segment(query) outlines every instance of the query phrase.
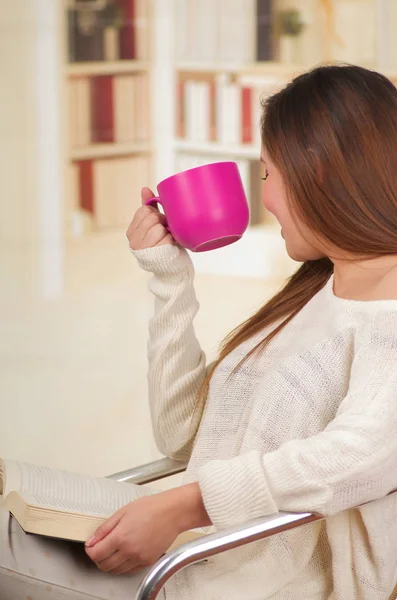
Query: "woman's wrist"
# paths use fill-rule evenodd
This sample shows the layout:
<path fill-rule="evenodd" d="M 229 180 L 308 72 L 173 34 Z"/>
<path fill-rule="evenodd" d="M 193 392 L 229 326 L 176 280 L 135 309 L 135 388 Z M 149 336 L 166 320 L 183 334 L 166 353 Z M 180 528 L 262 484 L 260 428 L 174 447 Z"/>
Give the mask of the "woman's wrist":
<path fill-rule="evenodd" d="M 174 488 L 167 491 L 169 501 L 172 507 L 177 528 L 181 532 L 196 528 L 208 526 L 212 524 L 207 512 L 205 508 L 200 488 L 198 483 L 193 483 Z"/>

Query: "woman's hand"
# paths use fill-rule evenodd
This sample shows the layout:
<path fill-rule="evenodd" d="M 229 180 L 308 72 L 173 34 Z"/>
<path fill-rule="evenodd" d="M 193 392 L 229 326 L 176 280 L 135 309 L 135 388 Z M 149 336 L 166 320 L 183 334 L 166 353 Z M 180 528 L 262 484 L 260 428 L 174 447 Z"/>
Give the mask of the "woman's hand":
<path fill-rule="evenodd" d="M 175 243 L 173 238 L 167 230 L 165 226 L 166 222 L 165 217 L 158 209 L 152 206 L 146 206 L 145 202 L 154 196 L 153 191 L 146 187 L 142 189 L 141 196 L 143 206 L 137 210 L 129 227 L 126 234 L 129 241 L 131 250 L 139 250 L 162 245 Z"/>
<path fill-rule="evenodd" d="M 183 486 L 138 499 L 122 508 L 103 524 L 86 543 L 86 551 L 88 555 L 102 571 L 107 571 L 117 574 L 124 574 L 155 563 L 169 548 L 179 534 L 186 530 L 211 524 L 204 507 L 199 486 L 195 483 Z"/>

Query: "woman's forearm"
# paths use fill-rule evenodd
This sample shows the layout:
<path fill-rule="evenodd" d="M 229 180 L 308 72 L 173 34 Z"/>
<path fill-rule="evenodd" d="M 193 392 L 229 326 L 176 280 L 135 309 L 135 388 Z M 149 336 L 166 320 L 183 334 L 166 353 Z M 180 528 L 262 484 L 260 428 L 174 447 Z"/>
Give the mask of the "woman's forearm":
<path fill-rule="evenodd" d="M 181 533 L 188 530 L 212 525 L 211 521 L 205 508 L 200 488 L 198 482 L 185 485 L 165 491 L 163 500 L 171 507 L 178 529 Z"/>

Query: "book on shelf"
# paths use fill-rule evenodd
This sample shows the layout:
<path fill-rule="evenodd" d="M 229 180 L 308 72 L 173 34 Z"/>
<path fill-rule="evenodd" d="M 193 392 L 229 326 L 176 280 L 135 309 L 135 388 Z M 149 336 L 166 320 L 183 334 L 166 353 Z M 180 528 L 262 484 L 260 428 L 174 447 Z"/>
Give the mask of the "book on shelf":
<path fill-rule="evenodd" d="M 242 89 L 238 84 L 227 81 L 227 77 L 220 75 L 217 79 L 217 87 L 216 91 L 217 103 L 217 140 L 221 143 L 239 145 L 242 140 Z"/>
<path fill-rule="evenodd" d="M 149 123 L 150 119 L 148 98 L 149 90 L 148 76 L 142 72 L 128 74 L 71 77 L 68 82 L 69 98 L 69 139 L 71 148 L 83 147 L 92 144 L 134 142 L 140 142 L 147 141 L 149 137 Z"/>
<path fill-rule="evenodd" d="M 376 61 L 376 27 L 377 17 L 375 3 L 370 0 L 347 0 L 327 3 L 334 5 L 327 9 L 323 3 L 312 0 L 216 0 L 175 0 L 175 53 L 177 62 L 243 66 L 255 62 L 277 61 L 293 64 L 311 65 L 315 62 L 335 60 L 372 66 Z M 359 13 L 360 28 L 354 27 Z"/>
<path fill-rule="evenodd" d="M 135 212 L 141 204 L 140 191 L 142 187 L 149 184 L 150 178 L 149 162 L 147 158 L 138 156 L 113 159 L 106 159 L 93 161 L 94 215 L 98 229 L 125 227 L 129 225 Z"/>
<path fill-rule="evenodd" d="M 88 3 L 78 2 L 71 2 L 67 12 L 69 61 L 73 62 L 131 60 L 135 59 L 146 60 L 150 58 L 150 0 L 108 0 L 104 3 L 94 1 Z"/>
<path fill-rule="evenodd" d="M 267 61 L 274 60 L 274 52 L 273 48 L 274 44 L 273 33 L 273 6 L 274 0 L 257 0 L 256 5 L 256 61 Z"/>
<path fill-rule="evenodd" d="M 119 53 L 121 59 L 133 59 L 136 55 L 136 44 L 134 22 L 134 2 L 131 0 L 114 0 L 121 11 L 122 15 L 122 22 L 119 33 Z"/>
<path fill-rule="evenodd" d="M 187 61 L 209 63 L 229 63 L 242 64 L 251 63 L 257 60 L 263 60 L 263 47 L 267 49 L 266 61 L 272 59 L 272 0 L 202 0 L 198 2 L 194 0 L 175 0 L 175 29 L 178 33 L 175 38 L 175 52 L 177 61 Z M 260 44 L 256 38 L 261 35 Z"/>
<path fill-rule="evenodd" d="M 115 158 L 101 158 L 93 160 L 76 161 L 68 173 L 69 181 L 68 185 L 69 193 L 76 195 L 67 202 L 71 210 L 83 210 L 84 214 L 91 215 L 93 227 L 97 230 L 115 229 L 128 227 L 135 212 L 141 204 L 140 195 L 141 188 L 150 184 L 151 174 L 149 157 L 142 155 L 128 155 Z"/>
<path fill-rule="evenodd" d="M 147 488 L 131 484 L 118 482 L 110 479 L 95 477 L 8 459 L 0 459 L 0 505 L 11 513 L 25 532 L 33 534 L 78 542 L 84 542 L 95 533 L 96 529 L 120 508 L 139 498 L 154 493 Z M 188 531 L 177 537 L 171 548 L 201 536 L 199 531 Z"/>
<path fill-rule="evenodd" d="M 135 125 L 134 112 L 136 109 L 136 98 L 135 79 L 133 75 L 126 75 L 124 76 L 118 76 L 114 77 L 112 94 L 114 97 L 114 104 L 111 108 L 112 112 L 114 111 L 114 130 L 112 133 L 112 139 L 117 142 L 123 142 L 135 139 Z"/>
<path fill-rule="evenodd" d="M 241 142 L 244 144 L 253 144 L 254 138 L 253 131 L 254 125 L 258 127 L 259 123 L 253 122 L 253 104 L 254 100 L 253 95 L 253 91 L 251 87 L 245 87 L 243 86 L 241 90 L 241 136 Z"/>
<path fill-rule="evenodd" d="M 86 160 L 75 163 L 78 170 L 78 185 L 77 187 L 78 197 L 73 203 L 88 213 L 94 215 L 94 198 L 93 175 L 93 160 Z"/>
<path fill-rule="evenodd" d="M 103 17 L 104 13 L 103 9 L 101 10 L 80 10 L 77 8 L 69 8 L 67 12 L 68 32 L 68 42 L 69 62 L 94 61 L 100 61 L 104 59 L 104 39 L 105 21 Z"/>
<path fill-rule="evenodd" d="M 91 141 L 95 143 L 106 143 L 114 141 L 114 111 L 113 88 L 113 80 L 112 76 L 97 76 L 91 78 Z"/>
<path fill-rule="evenodd" d="M 256 34 L 255 11 L 256 0 L 217 0 L 218 10 L 218 29 L 219 51 L 218 61 L 222 62 L 241 63 L 243 64 L 255 61 L 256 39 Z"/>
<path fill-rule="evenodd" d="M 91 90 L 90 79 L 86 77 L 72 78 L 67 84 L 68 94 L 69 120 L 69 143 L 72 148 L 83 147 L 91 144 Z"/>
<path fill-rule="evenodd" d="M 186 139 L 192 142 L 217 142 L 223 145 L 231 144 L 235 146 L 243 145 L 260 147 L 261 141 L 260 127 L 261 107 L 261 100 L 280 89 L 284 81 L 280 78 L 263 76 L 244 80 L 243 78 L 231 79 L 227 73 L 217 75 L 199 76 L 181 74 L 176 84 L 175 96 L 177 105 L 176 130 L 177 137 Z"/>

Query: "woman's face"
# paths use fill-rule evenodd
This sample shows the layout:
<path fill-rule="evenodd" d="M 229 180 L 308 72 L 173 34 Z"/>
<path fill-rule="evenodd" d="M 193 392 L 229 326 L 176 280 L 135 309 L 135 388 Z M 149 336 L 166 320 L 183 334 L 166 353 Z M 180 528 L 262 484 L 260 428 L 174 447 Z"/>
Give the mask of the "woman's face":
<path fill-rule="evenodd" d="M 261 162 L 263 166 L 263 177 L 267 179 L 264 181 L 263 203 L 265 208 L 275 216 L 281 227 L 281 234 L 285 241 L 287 253 L 294 260 L 301 262 L 322 258 L 327 254 L 319 248 L 319 242 L 310 231 L 291 214 L 288 204 L 286 191 L 280 173 L 275 165 L 271 161 L 264 147 L 262 147 L 261 156 Z"/>

